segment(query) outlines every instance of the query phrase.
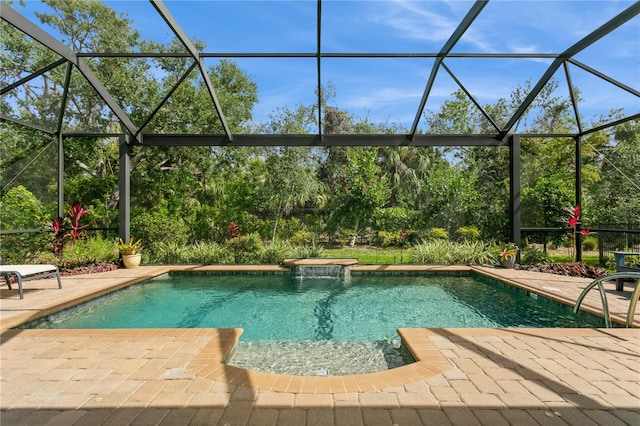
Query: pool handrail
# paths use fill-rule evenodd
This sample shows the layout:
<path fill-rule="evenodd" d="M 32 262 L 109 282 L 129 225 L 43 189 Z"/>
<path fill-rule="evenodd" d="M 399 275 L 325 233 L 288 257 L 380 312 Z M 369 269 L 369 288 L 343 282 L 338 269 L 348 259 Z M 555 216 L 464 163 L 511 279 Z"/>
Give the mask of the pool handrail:
<path fill-rule="evenodd" d="M 574 307 L 573 312 L 577 313 L 584 298 L 591 289 L 597 285 L 600 295 L 603 307 L 603 314 L 606 328 L 611 328 L 611 319 L 610 317 L 606 293 L 602 284 L 605 281 L 629 278 L 634 278 L 637 282 L 632 294 L 625 324 L 626 328 L 632 327 L 634 317 L 640 290 L 640 273 L 636 272 L 616 272 L 618 273 L 609 274 L 598 278 L 588 285 L 582 292 L 578 298 Z"/>

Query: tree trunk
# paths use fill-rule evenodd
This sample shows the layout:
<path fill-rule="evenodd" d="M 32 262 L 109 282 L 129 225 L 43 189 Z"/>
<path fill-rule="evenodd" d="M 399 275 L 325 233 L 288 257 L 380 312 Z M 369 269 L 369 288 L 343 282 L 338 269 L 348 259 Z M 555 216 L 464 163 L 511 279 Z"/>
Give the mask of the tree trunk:
<path fill-rule="evenodd" d="M 275 243 L 276 234 L 278 222 L 279 220 L 279 216 L 281 215 L 276 215 L 276 217 L 274 223 L 273 231 L 272 236 L 272 244 Z"/>
<path fill-rule="evenodd" d="M 352 247 L 354 247 L 357 239 L 359 228 L 359 217 L 356 221 L 354 228 L 354 233 L 351 240 L 350 245 Z"/>

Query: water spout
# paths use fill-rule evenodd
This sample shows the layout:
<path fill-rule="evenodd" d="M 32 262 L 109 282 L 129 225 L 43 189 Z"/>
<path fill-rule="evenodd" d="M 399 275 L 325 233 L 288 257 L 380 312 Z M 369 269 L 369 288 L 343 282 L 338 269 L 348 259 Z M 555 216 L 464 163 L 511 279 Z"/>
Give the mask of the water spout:
<path fill-rule="evenodd" d="M 293 269 L 294 276 L 301 278 L 330 278 L 350 281 L 351 275 L 351 266 L 358 263 L 357 259 L 332 259 L 317 258 L 313 259 L 285 259 L 282 264 Z"/>

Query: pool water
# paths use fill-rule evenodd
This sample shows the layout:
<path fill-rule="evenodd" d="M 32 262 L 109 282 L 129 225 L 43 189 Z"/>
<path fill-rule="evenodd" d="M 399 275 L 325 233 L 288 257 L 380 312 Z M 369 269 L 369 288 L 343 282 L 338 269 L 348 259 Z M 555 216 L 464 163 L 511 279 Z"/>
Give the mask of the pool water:
<path fill-rule="evenodd" d="M 242 341 L 322 341 L 379 341 L 397 338 L 396 328 L 405 327 L 453 328 L 548 327 L 592 327 L 602 325 L 592 317 L 572 314 L 571 310 L 528 296 L 520 291 L 511 291 L 501 284 L 486 282 L 470 276 L 402 275 L 354 275 L 350 281 L 321 278 L 297 278 L 287 275 L 220 275 L 172 274 L 159 277 L 73 309 L 49 317 L 38 324 L 37 328 L 243 328 Z"/>

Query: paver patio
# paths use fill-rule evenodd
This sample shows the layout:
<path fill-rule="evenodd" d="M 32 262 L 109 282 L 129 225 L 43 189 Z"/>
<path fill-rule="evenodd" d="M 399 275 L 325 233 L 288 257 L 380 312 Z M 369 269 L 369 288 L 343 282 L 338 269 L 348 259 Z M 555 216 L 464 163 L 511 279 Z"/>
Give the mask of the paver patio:
<path fill-rule="evenodd" d="M 237 329 L 96 330 L 8 330 L 27 319 L 120 286 L 176 268 L 148 266 L 135 269 L 64 278 L 61 290 L 53 279 L 27 283 L 24 300 L 3 288 L 0 309 L 2 323 L 0 401 L 1 425 L 106 425 L 149 424 L 176 425 L 327 425 L 516 424 L 640 425 L 640 329 L 402 329 L 400 333 L 419 361 L 414 364 L 380 373 L 355 376 L 317 377 L 287 376 L 255 372 L 224 365 L 222 361 L 240 334 Z M 501 277 L 516 285 L 572 303 L 590 280 L 495 268 L 474 268 L 478 273 Z M 620 320 L 628 308 L 631 286 L 618 293 L 614 283 L 606 284 L 613 314 Z M 457 269 L 461 268 L 408 266 L 356 266 L 364 270 Z M 585 308 L 599 311 L 599 296 L 595 290 L 585 301 Z M 183 267 L 179 269 L 227 269 L 231 267 Z M 254 266 L 248 269 L 280 269 L 276 267 Z M 640 315 L 636 313 L 634 324 L 640 326 Z"/>

